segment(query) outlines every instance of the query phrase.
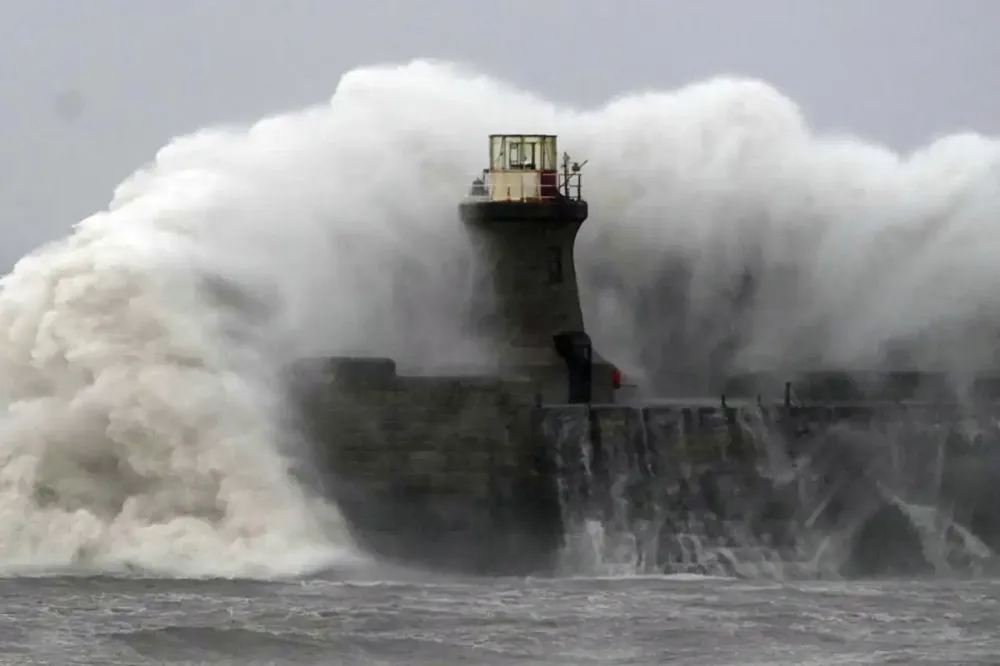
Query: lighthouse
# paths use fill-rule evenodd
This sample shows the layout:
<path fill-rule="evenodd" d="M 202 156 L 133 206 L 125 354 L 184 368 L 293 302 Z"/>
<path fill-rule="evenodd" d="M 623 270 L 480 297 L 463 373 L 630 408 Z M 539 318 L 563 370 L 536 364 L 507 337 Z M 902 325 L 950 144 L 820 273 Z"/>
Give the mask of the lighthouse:
<path fill-rule="evenodd" d="M 588 216 L 588 204 L 582 195 L 581 171 L 583 164 L 572 161 L 567 153 L 559 154 L 557 136 L 498 134 L 489 136 L 489 167 L 475 180 L 467 198 L 459 204 L 460 214 L 479 253 L 479 262 L 493 288 L 487 309 L 478 311 L 479 325 L 493 337 L 502 375 L 533 380 L 543 402 L 562 403 L 612 402 L 618 376 L 616 370 L 593 354 L 590 338 L 584 329 L 574 262 L 574 242 L 578 231 Z"/>

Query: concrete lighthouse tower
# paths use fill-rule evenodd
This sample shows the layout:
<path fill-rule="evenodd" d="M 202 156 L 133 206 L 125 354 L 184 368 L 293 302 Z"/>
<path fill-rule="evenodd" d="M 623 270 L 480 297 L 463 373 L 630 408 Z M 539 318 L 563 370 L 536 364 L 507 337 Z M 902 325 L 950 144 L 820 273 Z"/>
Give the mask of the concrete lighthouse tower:
<path fill-rule="evenodd" d="M 494 290 L 488 309 L 480 313 L 482 327 L 494 336 L 503 375 L 534 380 L 543 401 L 558 403 L 612 402 L 617 375 L 613 368 L 593 355 L 590 338 L 584 331 L 574 263 L 574 242 L 579 228 L 588 216 L 588 205 L 581 192 L 581 165 L 570 161 L 569 156 L 558 152 L 556 135 L 490 135 L 489 166 L 474 183 L 468 198 L 459 204 L 461 216 L 479 250 Z"/>

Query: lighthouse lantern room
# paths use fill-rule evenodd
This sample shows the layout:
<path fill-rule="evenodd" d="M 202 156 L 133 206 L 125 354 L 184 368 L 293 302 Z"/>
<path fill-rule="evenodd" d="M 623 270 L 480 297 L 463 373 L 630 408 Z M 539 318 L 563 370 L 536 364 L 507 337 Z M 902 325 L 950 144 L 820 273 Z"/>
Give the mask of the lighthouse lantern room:
<path fill-rule="evenodd" d="M 495 134 L 489 136 L 489 167 L 483 170 L 481 177 L 474 180 L 469 195 L 462 207 L 465 218 L 493 219 L 544 220 L 580 223 L 587 217 L 587 203 L 582 199 L 581 182 L 581 168 L 585 163 L 572 162 L 568 154 L 559 155 L 556 135 L 534 134 Z"/>
<path fill-rule="evenodd" d="M 557 160 L 557 137 L 550 135 L 490 135 L 490 167 L 487 174 L 491 200 L 535 201 L 554 198 L 557 194 L 558 167 Z"/>

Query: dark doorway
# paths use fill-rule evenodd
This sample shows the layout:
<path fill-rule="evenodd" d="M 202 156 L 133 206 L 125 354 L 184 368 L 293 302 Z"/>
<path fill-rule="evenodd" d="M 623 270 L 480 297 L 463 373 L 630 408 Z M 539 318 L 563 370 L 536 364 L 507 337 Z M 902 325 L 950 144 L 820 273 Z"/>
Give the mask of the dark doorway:
<path fill-rule="evenodd" d="M 590 403 L 592 399 L 592 347 L 590 338 L 585 332 L 574 331 L 572 332 L 562 332 L 554 336 L 554 343 L 556 351 L 566 364 L 568 381 L 567 392 L 567 403 Z"/>

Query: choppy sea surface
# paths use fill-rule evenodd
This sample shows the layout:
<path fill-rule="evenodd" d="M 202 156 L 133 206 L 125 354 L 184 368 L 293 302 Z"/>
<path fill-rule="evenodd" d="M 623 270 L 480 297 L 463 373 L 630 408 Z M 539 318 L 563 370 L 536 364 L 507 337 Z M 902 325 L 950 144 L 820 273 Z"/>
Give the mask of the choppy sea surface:
<path fill-rule="evenodd" d="M 676 577 L 477 580 L 397 576 L 395 581 L 317 579 L 278 583 L 235 581 L 173 581 L 100 578 L 23 578 L 1 580 L 0 664 L 240 664 L 436 664 L 599 664 L 603 665 L 688 664 L 703 666 L 738 664 L 950 664 L 965 666 L 1000 663 L 1000 581 L 910 581 L 777 583 L 706 578 Z"/>

